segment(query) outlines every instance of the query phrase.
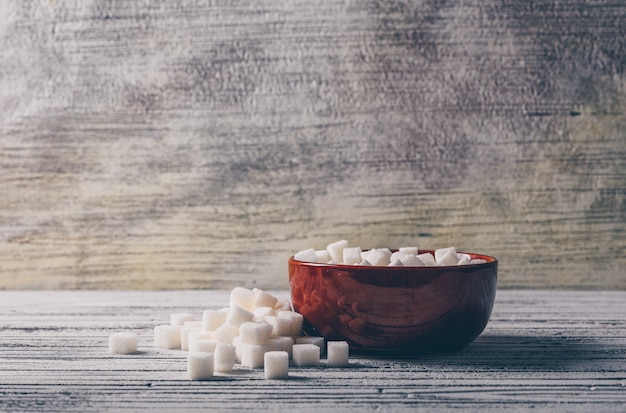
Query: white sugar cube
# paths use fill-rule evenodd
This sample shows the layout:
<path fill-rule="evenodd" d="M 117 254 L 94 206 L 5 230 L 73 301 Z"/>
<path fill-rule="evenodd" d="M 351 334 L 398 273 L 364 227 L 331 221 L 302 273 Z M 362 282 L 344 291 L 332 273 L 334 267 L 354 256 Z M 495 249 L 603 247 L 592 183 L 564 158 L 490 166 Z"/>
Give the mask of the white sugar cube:
<path fill-rule="evenodd" d="M 349 244 L 347 240 L 341 240 L 336 242 L 332 243 L 327 246 L 327 250 L 331 258 L 331 260 L 337 263 L 343 263 L 343 250 L 349 247 Z"/>
<path fill-rule="evenodd" d="M 128 332 L 117 332 L 119 333 L 114 333 L 109 336 L 109 351 L 112 353 L 124 354 L 128 354 L 133 353 L 137 351 L 138 343 L 138 337 L 136 333 Z"/>
<path fill-rule="evenodd" d="M 457 252 L 457 256 L 459 260 L 463 260 L 471 261 L 471 257 L 470 255 L 465 253 L 461 253 Z"/>
<path fill-rule="evenodd" d="M 418 253 L 418 248 L 416 247 L 401 247 L 398 249 L 398 253 L 399 252 L 406 255 L 412 255 L 416 256 Z"/>
<path fill-rule="evenodd" d="M 457 256 L 455 251 L 451 250 L 446 251 L 444 254 L 439 256 L 439 258 L 436 257 L 437 265 L 440 266 L 457 265 L 458 261 L 459 261 L 458 256 Z"/>
<path fill-rule="evenodd" d="M 435 250 L 434 254 L 436 263 L 439 263 L 445 255 L 451 252 L 453 253 L 456 258 L 456 251 L 455 247 L 448 247 L 446 248 L 442 248 Z"/>
<path fill-rule="evenodd" d="M 254 318 L 254 314 L 240 306 L 232 306 L 227 316 L 226 320 L 228 324 L 235 326 L 239 326 L 246 322 L 252 321 Z"/>
<path fill-rule="evenodd" d="M 273 307 L 258 307 L 253 310 L 253 314 L 254 316 L 253 321 L 261 321 L 265 320 L 266 317 L 270 316 L 274 316 L 276 313 Z"/>
<path fill-rule="evenodd" d="M 200 339 L 189 343 L 189 352 L 199 352 L 214 353 L 218 342 L 217 340 L 208 338 L 210 339 Z"/>
<path fill-rule="evenodd" d="M 179 326 L 173 326 L 168 324 L 166 325 L 158 325 L 154 327 L 154 346 L 158 348 L 171 349 L 181 349 L 181 332 Z"/>
<path fill-rule="evenodd" d="M 188 351 L 193 352 L 198 352 L 197 343 L 202 340 L 211 339 L 211 332 L 204 330 L 193 330 L 188 333 L 187 338 L 187 347 Z"/>
<path fill-rule="evenodd" d="M 252 310 L 255 295 L 254 291 L 243 287 L 235 287 L 231 292 L 229 298 L 229 307 L 233 308 L 237 306 L 243 308 L 247 310 Z"/>
<path fill-rule="evenodd" d="M 269 346 L 267 344 L 263 345 L 250 344 L 244 343 L 240 343 L 239 347 L 241 363 L 244 366 L 251 368 L 262 368 L 264 361 L 264 354 L 269 350 Z"/>
<path fill-rule="evenodd" d="M 202 319 L 202 328 L 207 331 L 214 331 L 223 324 L 225 323 L 226 319 L 228 313 L 224 311 L 220 310 L 214 310 L 211 309 L 203 311 Z"/>
<path fill-rule="evenodd" d="M 274 310 L 277 311 L 287 311 L 291 310 L 291 305 L 289 301 L 283 300 L 279 300 L 275 306 L 274 305 Z"/>
<path fill-rule="evenodd" d="M 313 344 L 294 344 L 292 350 L 293 348 L 293 361 L 295 366 L 302 367 L 306 367 L 319 366 L 320 362 L 320 348 Z"/>
<path fill-rule="evenodd" d="M 425 265 L 417 256 L 413 255 L 406 255 L 401 261 L 404 266 L 413 266 L 411 267 L 423 266 Z"/>
<path fill-rule="evenodd" d="M 184 325 L 185 322 L 194 320 L 194 315 L 190 313 L 182 312 L 184 313 L 176 313 L 170 314 L 170 324 L 174 326 L 180 326 Z"/>
<path fill-rule="evenodd" d="M 299 313 L 292 311 L 278 311 L 276 316 L 287 318 L 291 320 L 290 336 L 296 337 L 302 335 L 303 320 L 303 316 Z"/>
<path fill-rule="evenodd" d="M 387 265 L 392 266 L 403 266 L 402 260 L 401 262 L 399 259 L 396 259 L 394 260 Z"/>
<path fill-rule="evenodd" d="M 317 263 L 318 261 L 317 256 L 314 249 L 313 248 L 309 248 L 298 252 L 294 254 L 294 259 L 298 260 L 299 261 Z"/>
<path fill-rule="evenodd" d="M 292 321 L 290 317 L 267 316 L 264 321 L 272 326 L 272 331 L 271 336 L 273 337 L 286 336 L 290 336 L 292 331 Z"/>
<path fill-rule="evenodd" d="M 211 353 L 190 353 L 187 358 L 187 369 L 188 377 L 192 380 L 206 380 L 212 378 L 214 373 L 214 355 Z"/>
<path fill-rule="evenodd" d="M 266 322 L 253 322 L 246 322 L 240 325 L 239 332 L 241 343 L 250 344 L 254 344 L 258 345 L 267 344 L 273 330 L 272 325 Z"/>
<path fill-rule="evenodd" d="M 199 331 L 201 330 L 194 326 L 179 326 L 180 335 L 181 339 L 180 343 L 180 348 L 185 351 L 188 351 L 189 338 L 189 334 L 195 331 Z"/>
<path fill-rule="evenodd" d="M 472 264 L 483 264 L 487 262 L 485 259 L 473 259 L 469 262 Z"/>
<path fill-rule="evenodd" d="M 300 337 L 296 337 L 295 342 L 295 344 L 313 344 L 319 347 L 320 349 L 320 353 L 324 355 L 325 346 L 324 344 L 325 342 L 323 337 L 313 336 L 304 336 Z"/>
<path fill-rule="evenodd" d="M 349 362 L 349 344 L 345 341 L 329 341 L 327 344 L 327 365 L 333 367 L 343 367 L 348 366 Z"/>
<path fill-rule="evenodd" d="M 360 247 L 349 247 L 343 249 L 343 264 L 347 265 L 351 265 L 358 264 L 361 260 L 361 253 L 362 251 Z"/>
<path fill-rule="evenodd" d="M 376 266 L 388 266 L 391 253 L 389 256 L 384 252 L 380 250 L 370 250 L 367 254 L 365 258 L 371 265 Z"/>
<path fill-rule="evenodd" d="M 220 372 L 232 372 L 235 362 L 235 346 L 223 343 L 217 343 L 214 354 L 214 370 Z"/>
<path fill-rule="evenodd" d="M 398 251 L 396 251 L 392 253 L 390 257 L 390 262 L 392 262 L 395 260 L 401 260 L 409 254 L 402 253 Z"/>
<path fill-rule="evenodd" d="M 279 300 L 276 297 L 262 290 L 256 288 L 253 289 L 254 295 L 253 304 L 253 308 L 265 307 L 269 307 L 273 308 Z"/>
<path fill-rule="evenodd" d="M 294 339 L 291 337 L 275 337 L 269 339 L 268 342 L 269 351 L 283 351 L 287 352 L 290 359 L 292 356 L 292 351 L 294 343 Z"/>
<path fill-rule="evenodd" d="M 213 338 L 220 342 L 228 344 L 233 344 L 233 339 L 239 335 L 239 327 L 233 325 L 228 323 L 225 323 L 213 332 Z"/>
<path fill-rule="evenodd" d="M 365 266 L 369 266 L 373 265 L 366 259 L 363 259 L 358 265 Z"/>
<path fill-rule="evenodd" d="M 288 378 L 289 362 L 289 357 L 287 352 L 283 351 L 269 351 L 264 354 L 264 374 L 266 379 L 284 379 Z"/>
<path fill-rule="evenodd" d="M 417 257 L 418 258 L 427 266 L 432 266 L 436 265 L 436 262 L 434 256 L 430 253 L 421 253 L 423 254 L 418 254 Z"/>
<path fill-rule="evenodd" d="M 322 263 L 326 263 L 330 261 L 331 257 L 328 251 L 329 250 L 323 249 L 325 250 L 315 250 L 315 253 L 317 261 L 316 262 Z"/>
<path fill-rule="evenodd" d="M 467 265 L 471 264 L 471 260 L 464 257 L 458 260 L 457 265 Z"/>

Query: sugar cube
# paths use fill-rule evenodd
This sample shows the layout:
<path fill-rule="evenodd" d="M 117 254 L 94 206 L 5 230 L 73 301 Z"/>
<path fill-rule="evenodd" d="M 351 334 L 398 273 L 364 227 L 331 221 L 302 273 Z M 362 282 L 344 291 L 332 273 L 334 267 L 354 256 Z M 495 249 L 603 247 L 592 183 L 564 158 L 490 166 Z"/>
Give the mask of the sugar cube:
<path fill-rule="evenodd" d="M 211 353 L 190 353 L 187 358 L 187 369 L 188 377 L 192 380 L 206 380 L 212 378 L 214 373 L 214 355 Z"/>
<path fill-rule="evenodd" d="M 179 326 L 180 335 L 181 339 L 180 343 L 180 348 L 185 351 L 188 351 L 189 341 L 189 334 L 195 331 L 201 331 L 200 329 L 195 326 L 183 326 L 181 327 Z"/>
<path fill-rule="evenodd" d="M 239 344 L 241 364 L 244 366 L 251 368 L 262 368 L 264 361 L 264 354 L 269 350 L 269 346 L 267 344 L 263 345 L 251 344 L 243 343 L 243 342 Z"/>
<path fill-rule="evenodd" d="M 268 316 L 274 316 L 276 312 L 275 311 L 273 307 L 258 307 L 253 310 L 253 314 L 254 316 L 253 321 L 263 321 Z"/>
<path fill-rule="evenodd" d="M 314 249 L 313 248 L 309 248 L 298 252 L 294 254 L 294 259 L 298 260 L 299 261 L 317 263 L 318 261 L 317 256 Z"/>
<path fill-rule="evenodd" d="M 211 333 L 205 330 L 192 330 L 187 335 L 187 349 L 191 352 L 195 352 L 199 351 L 197 347 L 197 343 L 202 340 L 211 339 Z M 182 340 L 182 335 L 181 338 Z"/>
<path fill-rule="evenodd" d="M 389 266 L 403 266 L 402 260 L 396 259 L 394 260 L 387 265 Z"/>
<path fill-rule="evenodd" d="M 168 324 L 166 325 L 158 325 L 154 327 L 154 346 L 158 348 L 171 349 L 181 349 L 181 332 L 179 326 L 173 326 Z"/>
<path fill-rule="evenodd" d="M 214 339 L 200 339 L 189 343 L 189 352 L 199 352 L 214 353 L 218 343 L 218 341 Z"/>
<path fill-rule="evenodd" d="M 349 247 L 343 249 L 343 264 L 350 265 L 357 264 L 361 262 L 361 253 L 362 251 L 360 247 Z"/>
<path fill-rule="evenodd" d="M 228 344 L 232 344 L 234 338 L 238 336 L 239 332 L 239 327 L 233 325 L 228 323 L 226 323 L 216 329 L 213 333 L 213 337 L 219 342 Z"/>
<path fill-rule="evenodd" d="M 266 322 L 256 322 L 252 321 L 250 322 L 246 322 L 240 325 L 239 330 L 239 335 L 242 343 L 249 344 L 256 344 L 258 345 L 267 344 L 273 330 L 272 325 Z"/>
<path fill-rule="evenodd" d="M 253 304 L 253 308 L 266 307 L 274 307 L 278 301 L 278 299 L 269 293 L 259 289 L 253 289 L 254 295 Z"/>
<path fill-rule="evenodd" d="M 327 346 L 327 365 L 333 367 L 346 367 L 349 363 L 349 344 L 345 341 L 328 341 Z"/>
<path fill-rule="evenodd" d="M 449 253 L 453 253 L 453 256 L 456 257 L 456 251 L 455 247 L 448 247 L 446 248 L 442 248 L 435 250 L 434 254 L 435 258 L 435 261 L 438 263 L 442 260 L 445 255 Z"/>
<path fill-rule="evenodd" d="M 405 255 L 401 260 L 402 264 L 405 266 L 424 266 L 425 264 L 415 255 Z"/>
<path fill-rule="evenodd" d="M 275 306 L 274 309 L 276 311 L 286 311 L 291 310 L 291 305 L 289 301 L 283 300 L 279 300 Z"/>
<path fill-rule="evenodd" d="M 349 244 L 347 240 L 341 240 L 336 242 L 332 243 L 327 246 L 327 250 L 331 258 L 331 260 L 337 263 L 343 263 L 343 252 L 344 248 L 348 248 Z"/>
<path fill-rule="evenodd" d="M 272 326 L 272 330 L 271 337 L 290 336 L 292 333 L 292 321 L 290 317 L 267 316 L 264 321 Z"/>
<path fill-rule="evenodd" d="M 278 317 L 282 317 L 290 319 L 291 321 L 290 335 L 294 337 L 300 336 L 302 332 L 303 322 L 303 317 L 301 314 L 294 311 L 278 311 L 277 314 Z"/>
<path fill-rule="evenodd" d="M 326 263 L 330 261 L 331 257 L 328 251 L 329 250 L 323 249 L 325 250 L 315 250 L 315 253 L 317 261 L 316 262 L 322 263 Z"/>
<path fill-rule="evenodd" d="M 390 261 L 389 262 L 390 255 L 388 256 L 382 251 L 374 249 L 369 251 L 366 256 L 365 259 L 374 266 L 384 266 L 388 265 Z"/>
<path fill-rule="evenodd" d="M 418 253 L 418 247 L 401 247 L 397 250 L 402 254 L 408 255 L 412 255 L 416 256 Z"/>
<path fill-rule="evenodd" d="M 252 310 L 255 295 L 254 291 L 243 287 L 236 287 L 230 292 L 229 303 L 229 307 L 234 308 L 232 307 L 238 306 L 247 310 Z"/>
<path fill-rule="evenodd" d="M 441 266 L 456 265 L 457 265 L 458 261 L 459 261 L 458 256 L 457 256 L 455 251 L 451 250 L 447 250 L 443 255 L 439 255 L 439 258 L 436 257 L 437 265 Z"/>
<path fill-rule="evenodd" d="M 235 346 L 223 343 L 217 343 L 214 353 L 214 370 L 220 372 L 231 372 L 233 369 L 235 361 Z"/>
<path fill-rule="evenodd" d="M 133 353 L 137 351 L 138 341 L 138 337 L 136 333 L 128 332 L 117 332 L 119 333 L 114 333 L 109 336 L 109 351 L 112 353 L 124 354 L 128 354 Z"/>
<path fill-rule="evenodd" d="M 294 343 L 294 339 L 291 337 L 275 337 L 268 340 L 268 345 L 269 351 L 283 351 L 287 352 L 290 359 L 292 356 L 292 350 Z"/>
<path fill-rule="evenodd" d="M 295 366 L 302 367 L 319 366 L 320 360 L 320 348 L 313 344 L 293 344 L 293 361 Z"/>
<path fill-rule="evenodd" d="M 417 257 L 418 258 L 427 266 L 432 266 L 436 265 L 436 262 L 434 256 L 430 253 L 421 253 L 423 254 L 418 254 Z"/>
<path fill-rule="evenodd" d="M 313 344 L 319 347 L 320 349 L 320 353 L 323 354 L 324 352 L 325 347 L 324 343 L 324 339 L 323 337 L 313 336 L 303 336 L 301 337 L 297 337 L 295 340 L 295 344 Z"/>
<path fill-rule="evenodd" d="M 183 313 L 178 313 L 170 314 L 170 324 L 174 326 L 182 326 L 187 321 L 191 321 L 194 319 L 194 315 L 190 313 L 182 312 Z"/>
<path fill-rule="evenodd" d="M 289 362 L 289 356 L 287 352 L 283 351 L 269 351 L 264 354 L 264 374 L 266 379 L 284 379 L 288 378 Z"/>
<path fill-rule="evenodd" d="M 239 326 L 245 322 L 253 321 L 254 317 L 254 314 L 240 306 L 236 306 L 238 305 L 232 307 L 227 315 L 226 322 L 234 326 Z"/>
<path fill-rule="evenodd" d="M 203 311 L 202 319 L 202 329 L 209 331 L 214 331 L 223 324 L 226 320 L 227 312 L 219 310 L 214 310 L 211 309 Z"/>

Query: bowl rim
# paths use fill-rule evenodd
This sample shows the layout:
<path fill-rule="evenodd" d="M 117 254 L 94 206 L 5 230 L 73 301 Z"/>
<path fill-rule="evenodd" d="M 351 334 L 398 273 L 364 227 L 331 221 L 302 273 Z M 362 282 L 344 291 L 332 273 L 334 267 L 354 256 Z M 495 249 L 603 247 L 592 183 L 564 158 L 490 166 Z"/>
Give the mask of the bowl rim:
<path fill-rule="evenodd" d="M 297 260 L 293 254 L 288 261 L 296 265 L 315 267 L 319 267 L 343 269 L 348 269 L 352 271 L 370 271 L 374 270 L 401 271 L 411 270 L 430 271 L 436 271 L 444 269 L 452 269 L 473 268 L 485 266 L 497 265 L 498 261 L 495 257 L 488 255 L 461 251 L 457 251 L 457 253 L 470 255 L 474 259 L 486 259 L 485 263 L 479 263 L 459 265 L 436 265 L 414 266 L 386 266 L 337 264 L 319 263 Z M 434 250 L 418 250 L 419 253 L 430 253 L 434 255 Z M 399 250 L 390 249 L 391 253 Z"/>

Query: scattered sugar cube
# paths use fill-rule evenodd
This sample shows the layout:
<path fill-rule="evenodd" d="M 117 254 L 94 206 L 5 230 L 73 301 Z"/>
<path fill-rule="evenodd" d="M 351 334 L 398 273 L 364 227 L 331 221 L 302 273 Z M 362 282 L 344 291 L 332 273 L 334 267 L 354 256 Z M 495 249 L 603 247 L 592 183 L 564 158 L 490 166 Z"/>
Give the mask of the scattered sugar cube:
<path fill-rule="evenodd" d="M 236 287 L 230 292 L 229 303 L 229 307 L 233 308 L 237 306 L 247 310 L 252 310 L 255 295 L 254 291 L 243 287 Z"/>
<path fill-rule="evenodd" d="M 276 313 L 273 307 L 258 307 L 253 310 L 253 314 L 254 316 L 253 321 L 261 321 L 265 320 L 266 317 L 270 316 L 274 316 Z"/>
<path fill-rule="evenodd" d="M 345 341 L 329 341 L 327 344 L 327 365 L 333 367 L 343 367 L 348 366 L 349 362 L 349 344 Z"/>
<path fill-rule="evenodd" d="M 211 339 L 211 333 L 205 330 L 192 330 L 187 335 L 187 347 L 188 351 L 193 352 L 198 352 L 197 343 L 202 340 Z M 182 335 L 181 337 L 181 348 L 182 346 Z M 217 342 L 216 340 L 213 341 Z"/>
<path fill-rule="evenodd" d="M 218 343 L 218 341 L 214 339 L 200 339 L 189 343 L 189 352 L 199 352 L 214 353 Z M 224 343 L 219 343 L 222 344 Z"/>
<path fill-rule="evenodd" d="M 291 335 L 292 327 L 292 321 L 290 317 L 267 316 L 264 321 L 272 326 L 272 330 L 271 337 L 289 336 Z"/>
<path fill-rule="evenodd" d="M 188 338 L 190 333 L 194 331 L 199 331 L 199 329 L 194 326 L 179 326 L 180 342 L 180 348 L 185 351 L 188 351 L 188 345 L 189 341 Z"/>
<path fill-rule="evenodd" d="M 284 379 L 288 378 L 289 362 L 289 356 L 287 352 L 283 351 L 269 351 L 264 354 L 264 374 L 266 379 Z"/>
<path fill-rule="evenodd" d="M 214 370 L 220 372 L 232 372 L 235 362 L 235 346 L 223 343 L 217 343 L 215 348 L 214 355 Z"/>
<path fill-rule="evenodd" d="M 247 310 L 242 307 L 236 305 L 236 306 L 231 307 L 226 319 L 227 323 L 235 326 L 239 326 L 246 322 L 252 321 L 254 318 L 254 314 Z"/>
<path fill-rule="evenodd" d="M 297 337 L 295 340 L 295 344 L 313 344 L 319 347 L 320 349 L 320 353 L 324 355 L 325 343 L 324 339 L 323 337 L 311 336 L 303 336 L 301 337 Z"/>
<path fill-rule="evenodd" d="M 326 263 L 330 261 L 331 257 L 328 251 L 329 250 L 323 249 L 325 250 L 315 250 L 315 253 L 317 261 L 316 262 L 322 263 Z"/>
<path fill-rule="evenodd" d="M 268 339 L 268 345 L 269 351 L 286 351 L 291 359 L 292 355 L 292 349 L 295 342 L 292 337 L 276 337 Z"/>
<path fill-rule="evenodd" d="M 210 309 L 203 311 L 202 319 L 202 329 L 209 331 L 214 331 L 223 324 L 225 323 L 228 313 L 224 311 L 220 310 L 214 310 Z"/>
<path fill-rule="evenodd" d="M 158 325 L 154 327 L 154 346 L 158 348 L 171 349 L 181 349 L 181 332 L 179 326 L 173 326 L 168 324 L 166 325 Z"/>
<path fill-rule="evenodd" d="M 425 265 L 430 266 L 435 266 L 436 262 L 434 256 L 430 253 L 423 253 L 417 255 L 417 259 L 418 257 Z"/>
<path fill-rule="evenodd" d="M 124 354 L 128 354 L 133 353 L 137 351 L 138 341 L 138 337 L 136 333 L 128 332 L 117 332 L 119 333 L 114 333 L 109 336 L 109 350 L 111 353 Z"/>
<path fill-rule="evenodd" d="M 318 262 L 317 253 L 316 255 L 314 248 L 309 248 L 311 249 L 306 249 L 298 252 L 294 254 L 294 259 L 295 259 L 299 261 L 316 263 Z"/>
<path fill-rule="evenodd" d="M 239 330 L 239 334 L 241 341 L 241 343 L 250 344 L 262 345 L 267 343 L 271 335 L 273 328 L 269 323 L 265 322 L 256 322 L 252 321 L 250 322 L 246 322 L 240 325 Z"/>
<path fill-rule="evenodd" d="M 269 346 L 267 344 L 263 345 L 251 344 L 243 343 L 243 342 L 239 344 L 241 364 L 244 366 L 251 368 L 262 368 L 264 361 L 264 354 L 269 350 Z"/>
<path fill-rule="evenodd" d="M 182 312 L 184 313 L 178 313 L 170 314 L 170 324 L 174 326 L 180 326 L 184 325 L 185 322 L 194 320 L 194 315 L 190 313 Z"/>
<path fill-rule="evenodd" d="M 349 247 L 349 244 L 347 240 L 341 240 L 336 242 L 332 243 L 327 246 L 327 250 L 331 258 L 331 260 L 337 263 L 343 263 L 343 250 Z"/>
<path fill-rule="evenodd" d="M 301 336 L 303 324 L 303 317 L 301 314 L 294 311 L 278 311 L 276 316 L 287 318 L 291 320 L 291 326 L 289 335 L 294 337 Z"/>
<path fill-rule="evenodd" d="M 349 248 L 344 248 L 342 253 L 343 257 L 343 264 L 347 265 L 351 265 L 358 264 L 361 260 L 361 253 L 362 251 L 360 247 L 347 247 Z"/>
<path fill-rule="evenodd" d="M 265 307 L 269 307 L 273 308 L 277 303 L 278 299 L 269 293 L 259 289 L 253 289 L 254 295 L 253 304 L 253 308 Z"/>
<path fill-rule="evenodd" d="M 211 353 L 190 353 L 187 358 L 187 369 L 188 377 L 192 380 L 206 380 L 212 378 L 214 373 L 214 355 Z"/>
<path fill-rule="evenodd" d="M 293 353 L 292 357 L 295 366 L 302 367 L 306 367 L 319 366 L 320 362 L 320 348 L 313 344 L 294 344 L 292 349 Z"/>
<path fill-rule="evenodd" d="M 417 256 L 413 255 L 406 255 L 401 261 L 404 266 L 412 266 L 414 267 L 419 266 L 423 266 L 425 265 Z"/>
<path fill-rule="evenodd" d="M 229 344 L 233 344 L 233 339 L 239 335 L 239 327 L 233 325 L 228 323 L 225 323 L 213 332 L 213 337 L 219 342 Z"/>

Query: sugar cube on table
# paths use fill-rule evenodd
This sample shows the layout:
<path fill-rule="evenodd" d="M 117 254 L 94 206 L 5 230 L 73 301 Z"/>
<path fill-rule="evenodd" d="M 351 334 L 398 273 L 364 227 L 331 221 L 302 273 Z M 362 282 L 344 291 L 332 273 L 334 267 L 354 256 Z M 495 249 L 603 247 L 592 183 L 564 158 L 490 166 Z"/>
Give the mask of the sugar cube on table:
<path fill-rule="evenodd" d="M 278 303 L 278 299 L 271 294 L 257 288 L 253 288 L 254 295 L 253 304 L 253 308 L 264 307 L 273 307 Z"/>
<path fill-rule="evenodd" d="M 320 348 L 313 344 L 294 344 L 292 350 L 293 351 L 292 358 L 295 366 L 302 367 L 306 367 L 319 366 L 320 362 Z"/>
<path fill-rule="evenodd" d="M 197 343 L 200 341 L 212 338 L 211 332 L 204 330 L 193 330 L 188 333 L 187 338 L 187 347 L 188 351 L 193 352 L 197 352 Z M 180 340 L 182 341 L 182 335 Z M 182 348 L 182 342 L 181 346 Z"/>
<path fill-rule="evenodd" d="M 324 355 L 325 346 L 324 344 L 325 342 L 323 337 L 313 336 L 304 336 L 300 337 L 296 337 L 295 342 L 295 344 L 313 344 L 319 347 L 320 349 L 320 353 Z"/>
<path fill-rule="evenodd" d="M 224 311 L 220 310 L 214 310 L 211 309 L 203 311 L 202 320 L 202 329 L 209 331 L 214 331 L 223 324 L 225 323 L 226 319 L 228 313 Z"/>
<path fill-rule="evenodd" d="M 299 261 L 316 263 L 319 262 L 316 253 L 314 249 L 310 248 L 311 249 L 306 249 L 298 252 L 294 254 L 294 259 L 298 260 Z"/>
<path fill-rule="evenodd" d="M 158 325 L 154 327 L 154 346 L 158 348 L 171 349 L 181 349 L 181 332 L 179 326 L 173 326 L 168 324 L 166 325 Z"/>
<path fill-rule="evenodd" d="M 289 356 L 287 352 L 283 351 L 269 351 L 264 354 L 264 374 L 266 379 L 284 379 L 288 378 L 289 364 Z"/>
<path fill-rule="evenodd" d="M 272 331 L 271 336 L 273 337 L 288 336 L 292 335 L 292 318 L 288 317 L 268 316 L 263 320 L 272 326 Z"/>
<path fill-rule="evenodd" d="M 197 326 L 193 326 L 186 325 L 182 326 L 178 326 L 180 333 L 180 348 L 185 351 L 188 351 L 189 347 L 189 335 L 193 332 L 198 331 L 202 331 Z"/>
<path fill-rule="evenodd" d="M 190 353 L 187 358 L 187 369 L 188 377 L 192 380 L 207 380 L 214 376 L 214 355 L 211 353 L 203 353 Z"/>
<path fill-rule="evenodd" d="M 302 332 L 303 322 L 303 315 L 294 311 L 278 311 L 276 316 L 288 319 L 291 321 L 290 334 L 288 335 L 295 337 L 300 336 Z"/>
<path fill-rule="evenodd" d="M 218 343 L 218 341 L 214 339 L 200 339 L 189 343 L 189 352 L 199 352 L 214 353 Z"/>
<path fill-rule="evenodd" d="M 250 322 L 246 322 L 240 325 L 239 329 L 239 333 L 240 339 L 242 343 L 251 344 L 267 344 L 273 330 L 272 325 L 266 322 L 256 322 L 252 321 Z"/>
<path fill-rule="evenodd" d="M 232 307 L 227 315 L 226 322 L 231 325 L 238 326 L 246 322 L 252 321 L 254 318 L 254 314 L 250 311 L 249 311 L 242 307 L 238 306 Z"/>
<path fill-rule="evenodd" d="M 276 337 L 268 339 L 268 345 L 269 351 L 284 351 L 288 353 L 289 358 L 292 358 L 292 352 L 293 346 L 295 342 L 292 337 L 283 336 L 281 337 Z"/>
<path fill-rule="evenodd" d="M 251 368 L 262 368 L 264 361 L 264 355 L 269 349 L 269 345 L 258 345 L 254 344 L 240 343 L 239 346 L 241 365 Z"/>
<path fill-rule="evenodd" d="M 235 346 L 223 343 L 217 343 L 214 352 L 214 370 L 218 372 L 231 372 L 234 367 L 236 354 L 235 350 Z"/>
<path fill-rule="evenodd" d="M 327 250 L 331 258 L 331 260 L 337 263 L 343 263 L 343 250 L 349 247 L 349 244 L 347 240 L 341 240 L 336 242 L 332 243 L 327 246 Z"/>
<path fill-rule="evenodd" d="M 327 346 L 327 365 L 333 367 L 343 367 L 348 366 L 349 362 L 349 344 L 345 341 L 328 341 Z"/>
<path fill-rule="evenodd" d="M 231 292 L 229 298 L 229 307 L 233 308 L 234 307 L 238 306 L 247 310 L 252 310 L 254 301 L 255 295 L 254 291 L 243 287 L 235 287 Z"/>
<path fill-rule="evenodd" d="M 137 351 L 138 343 L 138 337 L 136 333 L 128 332 L 117 332 L 119 333 L 114 333 L 109 336 L 109 350 L 111 353 L 124 354 L 128 354 L 133 353 Z"/>
<path fill-rule="evenodd" d="M 229 344 L 233 344 L 233 339 L 239 335 L 239 327 L 233 325 L 228 323 L 224 323 L 223 325 L 216 329 L 213 333 L 213 337 L 219 342 Z"/>
<path fill-rule="evenodd" d="M 176 313 L 170 314 L 170 324 L 176 326 L 180 326 L 184 325 L 185 322 L 194 320 L 194 315 L 190 313 L 183 312 L 181 313 Z"/>

